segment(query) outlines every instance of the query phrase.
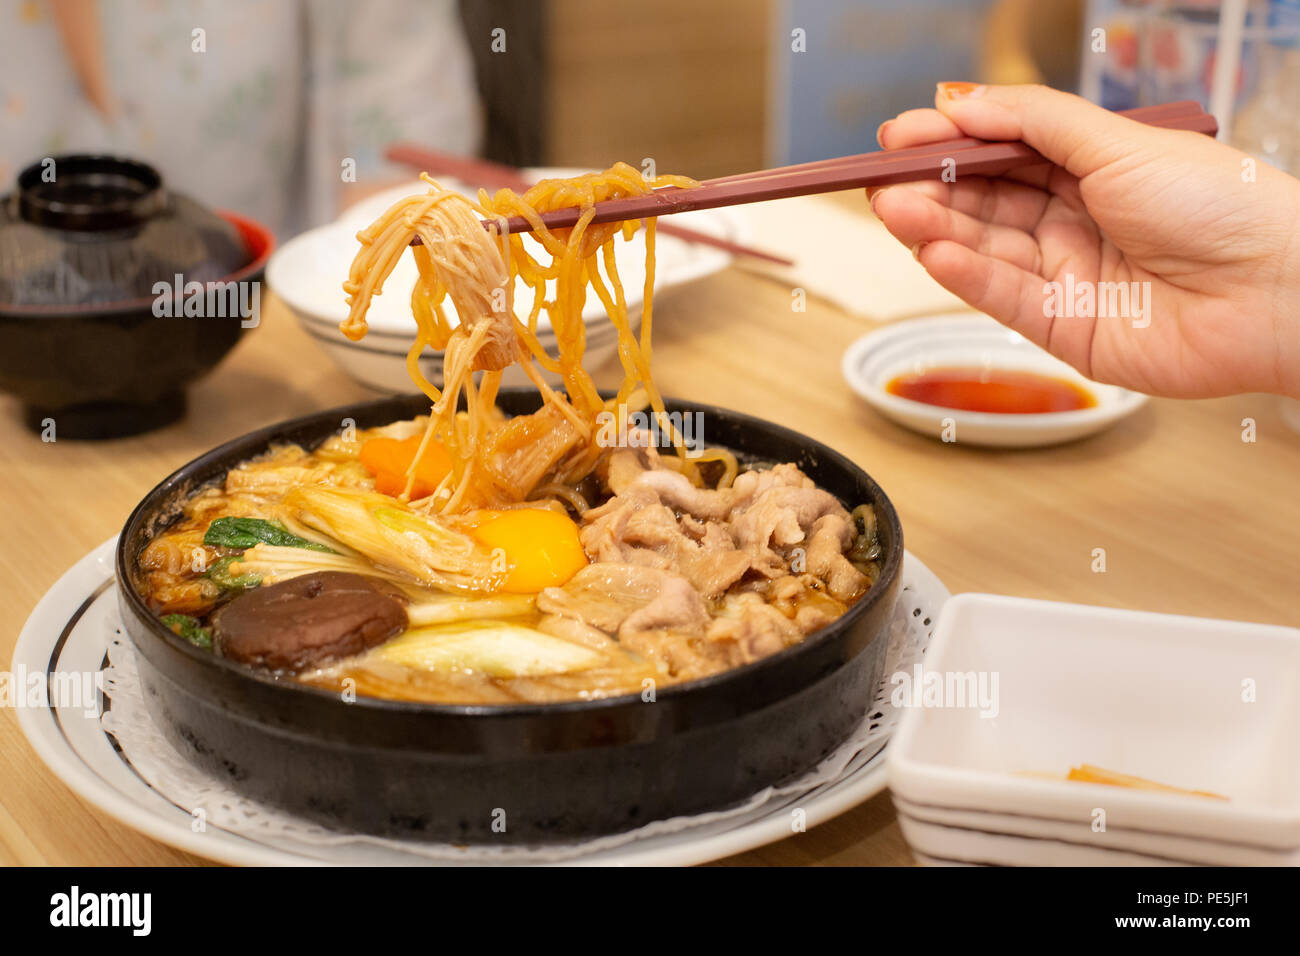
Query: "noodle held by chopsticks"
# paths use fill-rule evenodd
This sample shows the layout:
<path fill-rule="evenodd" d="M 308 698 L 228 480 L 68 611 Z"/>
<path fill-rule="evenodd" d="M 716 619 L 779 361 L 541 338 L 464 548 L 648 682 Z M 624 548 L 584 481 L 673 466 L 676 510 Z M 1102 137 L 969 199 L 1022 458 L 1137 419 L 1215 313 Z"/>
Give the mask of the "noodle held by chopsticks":
<path fill-rule="evenodd" d="M 698 483 L 697 461 L 722 461 L 722 485 L 729 484 L 738 469 L 733 455 L 720 449 L 687 455 L 685 441 L 668 416 L 650 368 L 654 269 L 654 219 L 646 221 L 646 270 L 640 338 L 633 333 L 613 247 L 617 236 L 631 237 L 639 222 L 590 224 L 594 203 L 643 193 L 663 184 L 691 188 L 693 180 L 667 175 L 650 180 L 621 162 L 603 172 L 540 181 L 521 196 L 506 188 L 491 196 L 482 191 L 476 204 L 425 175 L 430 191 L 398 201 L 357 237 L 362 244 L 344 287 L 351 312 L 339 328 L 353 341 L 367 333 L 366 312 L 412 239 L 419 235 L 422 244 L 412 248 L 419 276 L 410 301 L 418 332 L 407 357 L 408 374 L 434 406 L 415 461 L 434 440 L 449 450 L 453 468 L 427 502 L 445 513 L 524 502 L 546 479 L 546 490 L 571 503 L 582 497 L 558 494 L 556 488 L 573 487 L 593 469 L 602 452 L 596 418 L 608 410 L 622 416 L 636 394 L 642 394 L 676 450 L 678 468 Z M 616 330 L 624 378 L 615 398 L 606 403 L 582 364 L 587 339 L 583 312 L 589 287 L 595 292 Z M 506 420 L 494 408 L 502 370 L 515 363 L 538 388 L 544 404 L 537 414 Z M 543 251 L 536 257 L 520 237 L 483 228 L 479 217 L 498 222 L 514 215 L 528 220 Z M 444 382 L 441 391 L 421 373 L 418 360 L 425 347 L 444 351 Z M 575 206 L 586 210 L 571 229 L 550 230 L 541 222 L 541 212 Z M 526 321 L 514 314 L 513 292 L 516 278 L 530 288 L 534 297 Z M 548 354 L 537 336 L 538 321 L 544 311 L 558 342 L 558 358 Z M 527 446 L 554 457 L 540 474 L 535 454 L 522 466 L 521 450 Z M 450 298 L 461 321 L 453 328 L 442 307 Z M 564 394 L 546 384 L 542 370 L 561 378 Z M 412 464 L 403 498 L 411 495 L 416 470 Z M 477 389 L 471 373 L 485 372 Z M 547 282 L 554 282 L 554 297 L 547 297 Z M 467 410 L 457 412 L 463 396 Z"/>

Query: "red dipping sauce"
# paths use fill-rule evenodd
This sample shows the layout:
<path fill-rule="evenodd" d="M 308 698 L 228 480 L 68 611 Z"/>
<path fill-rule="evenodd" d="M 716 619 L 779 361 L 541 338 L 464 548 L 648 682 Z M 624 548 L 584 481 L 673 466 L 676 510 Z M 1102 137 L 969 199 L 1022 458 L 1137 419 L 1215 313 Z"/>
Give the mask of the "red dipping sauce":
<path fill-rule="evenodd" d="M 1097 406 L 1097 400 L 1093 394 L 1073 381 L 1032 372 L 968 367 L 940 367 L 917 373 L 905 373 L 892 378 L 885 387 L 890 394 L 931 405 L 958 410 L 1007 414 L 1036 414 L 1079 410 Z"/>

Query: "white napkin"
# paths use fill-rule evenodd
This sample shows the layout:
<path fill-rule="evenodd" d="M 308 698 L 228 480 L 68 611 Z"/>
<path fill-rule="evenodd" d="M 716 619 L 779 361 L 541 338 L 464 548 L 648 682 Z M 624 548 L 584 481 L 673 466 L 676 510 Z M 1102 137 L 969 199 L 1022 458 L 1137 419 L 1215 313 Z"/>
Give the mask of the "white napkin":
<path fill-rule="evenodd" d="M 870 212 L 861 190 L 829 196 L 798 197 L 746 205 L 746 231 L 756 246 L 796 261 L 793 267 L 778 266 L 748 257 L 737 257 L 736 264 L 806 291 L 809 295 L 826 299 L 849 312 L 880 323 L 920 315 L 969 309 L 960 299 L 943 289 Z"/>

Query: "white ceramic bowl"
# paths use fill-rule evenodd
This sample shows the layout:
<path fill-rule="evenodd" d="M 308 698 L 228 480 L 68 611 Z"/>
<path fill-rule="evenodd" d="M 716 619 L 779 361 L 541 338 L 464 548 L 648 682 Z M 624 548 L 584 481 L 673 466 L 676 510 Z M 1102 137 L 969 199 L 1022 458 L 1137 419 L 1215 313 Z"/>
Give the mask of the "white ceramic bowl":
<path fill-rule="evenodd" d="M 337 324 L 299 313 L 298 318 L 301 326 L 339 367 L 368 387 L 387 392 L 408 392 L 414 389 L 406 370 L 406 357 L 414 337 L 414 327 L 408 332 L 393 332 L 374 328 L 359 342 L 352 342 L 340 333 Z M 617 331 L 607 322 L 589 324 L 583 366 L 593 371 L 617 354 Z M 418 360 L 422 374 L 437 386 L 442 384 L 443 353 L 426 349 Z M 527 386 L 531 382 L 519 366 L 511 366 L 502 373 L 502 386 Z M 539 327 L 539 341 L 553 357 L 558 356 L 558 347 L 553 332 Z M 560 378 L 538 367 L 544 378 L 553 385 L 560 385 Z M 638 331 L 640 324 L 640 312 L 629 316 L 632 331 Z"/>
<path fill-rule="evenodd" d="M 889 749 L 890 785 L 904 835 L 918 857 L 929 862 L 1045 865 L 1197 864 L 1300 865 L 1300 631 L 1290 628 L 1128 611 L 965 593 L 946 603 L 926 655 L 920 685 L 940 681 L 952 691 L 932 698 L 912 697 Z M 1225 800 L 1063 780 L 1070 767 L 1085 763 L 1177 787 L 1221 793 Z M 919 684 L 914 673 L 906 684 L 895 677 L 895 690 Z"/>
<path fill-rule="evenodd" d="M 1134 412 L 1147 401 L 1146 396 L 1114 386 L 1096 384 L 1013 331 L 980 313 L 961 312 L 894 323 L 854 341 L 842 358 L 842 372 L 850 387 L 883 415 L 901 425 L 928 436 L 973 445 L 1009 447 L 1045 446 L 1077 439 L 1102 430 Z M 1040 414 L 1001 414 L 948 409 L 896 396 L 886 391 L 886 385 L 899 374 L 921 372 L 938 367 L 976 367 L 1033 372 L 1079 383 L 1098 400 L 1091 409 Z"/>
<path fill-rule="evenodd" d="M 418 181 L 379 193 L 351 207 L 333 224 L 303 233 L 281 246 L 267 265 L 267 282 L 340 368 L 368 386 L 387 391 L 410 391 L 404 358 L 416 332 L 408 303 L 418 273 L 411 256 L 402 256 L 380 294 L 374 298 L 368 317 L 369 333 L 357 344 L 344 338 L 336 327 L 348 316 L 342 286 L 358 246 L 355 235 L 395 201 L 428 188 Z M 724 269 L 731 261 L 730 254 L 712 247 L 690 243 L 660 234 L 656 242 L 656 299 L 662 301 L 667 291 Z M 645 277 L 643 232 L 628 241 L 616 240 L 616 258 L 633 328 L 639 327 Z M 589 332 L 583 365 L 594 370 L 617 354 L 617 337 L 597 296 L 589 293 L 583 314 Z M 673 217 L 684 225 L 738 242 L 747 241 L 744 213 L 733 208 L 684 214 Z M 426 350 L 421 360 L 421 369 L 434 383 L 441 383 L 441 354 Z M 533 292 L 521 282 L 516 284 L 516 310 L 526 316 Z M 555 355 L 555 339 L 544 314 L 539 319 L 539 339 Z M 502 384 L 527 384 L 523 373 L 518 368 L 508 370 Z M 536 170 L 535 175 L 564 175 L 571 170 Z M 444 306 L 453 325 L 458 319 L 449 302 Z M 449 179 L 444 185 L 470 192 Z"/>

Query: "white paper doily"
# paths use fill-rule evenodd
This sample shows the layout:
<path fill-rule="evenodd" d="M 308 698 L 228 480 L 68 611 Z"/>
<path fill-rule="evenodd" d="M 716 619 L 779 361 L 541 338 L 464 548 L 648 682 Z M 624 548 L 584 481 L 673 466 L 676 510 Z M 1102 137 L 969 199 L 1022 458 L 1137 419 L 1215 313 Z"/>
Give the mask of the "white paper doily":
<path fill-rule="evenodd" d="M 932 572 L 910 553 L 905 555 L 899 599 L 891 620 L 884 676 L 873 707 L 855 733 L 813 769 L 795 779 L 755 794 L 739 806 L 703 814 L 657 821 L 632 831 L 572 843 L 531 846 L 454 845 L 384 839 L 326 828 L 245 797 L 191 764 L 169 744 L 144 707 L 133 647 L 122 628 L 113 584 L 100 579 L 95 587 L 94 569 L 110 563 L 112 542 L 106 542 L 61 580 L 33 613 L 15 650 L 15 665 L 49 660 L 48 668 L 62 670 L 90 660 L 108 661 L 103 671 L 104 708 L 94 731 L 82 726 L 81 712 L 54 711 L 56 734 L 30 712 L 18 714 L 25 731 L 44 760 L 81 795 L 146 833 L 197 853 L 232 862 L 407 864 L 689 863 L 706 861 L 792 835 L 792 812 L 799 809 L 811 827 L 877 794 L 885 786 L 883 748 L 900 716 L 890 702 L 889 674 L 910 669 L 922 656 L 948 591 Z M 107 766 L 115 753 L 118 766 Z M 117 792 L 103 793 L 105 783 Z"/>

